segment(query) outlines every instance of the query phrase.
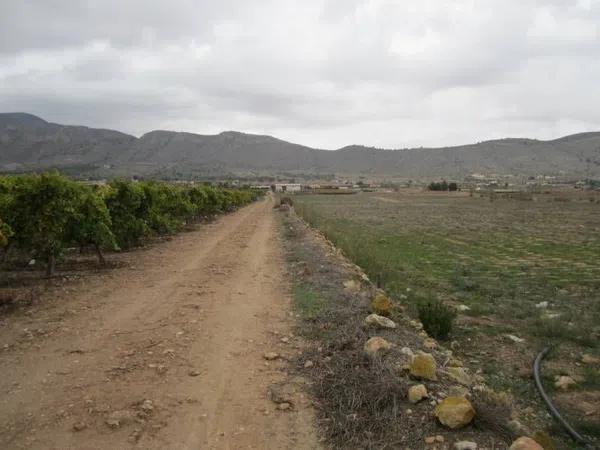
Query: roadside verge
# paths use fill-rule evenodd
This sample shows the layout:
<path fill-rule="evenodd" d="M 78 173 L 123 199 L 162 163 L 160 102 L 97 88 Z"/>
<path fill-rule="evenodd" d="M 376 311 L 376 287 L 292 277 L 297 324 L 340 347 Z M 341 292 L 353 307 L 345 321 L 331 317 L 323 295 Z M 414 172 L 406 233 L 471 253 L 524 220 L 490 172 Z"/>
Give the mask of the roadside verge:
<path fill-rule="evenodd" d="M 286 206 L 280 216 L 296 312 L 299 317 L 298 333 L 308 341 L 308 348 L 295 363 L 296 369 L 309 379 L 318 415 L 319 428 L 326 442 L 334 448 L 438 448 L 507 448 L 520 433 L 510 429 L 512 408 L 509 400 L 485 387 L 477 374 L 471 373 L 447 350 L 426 335 L 419 324 L 404 314 L 402 306 L 395 303 L 380 308 L 373 299 L 385 297 L 385 293 L 375 287 L 358 267 L 349 261 L 318 232 L 310 228 Z M 455 398 L 465 399 L 466 403 L 454 407 Z M 381 320 L 385 315 L 390 322 Z"/>

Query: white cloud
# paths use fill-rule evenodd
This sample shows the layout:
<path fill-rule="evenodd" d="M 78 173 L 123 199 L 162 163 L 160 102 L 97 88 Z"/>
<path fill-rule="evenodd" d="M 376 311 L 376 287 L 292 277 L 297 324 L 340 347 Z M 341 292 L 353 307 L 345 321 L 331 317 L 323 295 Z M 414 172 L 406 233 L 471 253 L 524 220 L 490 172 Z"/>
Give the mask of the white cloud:
<path fill-rule="evenodd" d="M 546 42 L 550 41 L 570 43 L 588 43 L 597 41 L 598 37 L 598 24 L 583 17 L 564 17 L 564 11 L 558 8 L 543 8 L 536 12 L 532 25 L 527 34 L 529 38 Z"/>

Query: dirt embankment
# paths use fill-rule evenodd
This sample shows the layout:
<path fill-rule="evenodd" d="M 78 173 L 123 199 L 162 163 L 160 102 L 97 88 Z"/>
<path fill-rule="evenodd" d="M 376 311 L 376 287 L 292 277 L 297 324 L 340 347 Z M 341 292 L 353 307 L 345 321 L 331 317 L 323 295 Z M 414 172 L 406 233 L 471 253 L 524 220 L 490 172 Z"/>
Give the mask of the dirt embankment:
<path fill-rule="evenodd" d="M 312 424 L 312 410 L 300 387 L 292 392 L 285 411 L 267 397 L 270 385 L 289 379 L 286 360 L 299 352 L 302 344 L 292 334 L 288 289 L 283 281 L 283 263 L 270 201 L 266 200 L 145 251 L 136 252 L 136 261 L 128 267 L 88 278 L 86 285 L 64 294 L 55 288 L 33 305 L 3 317 L 0 329 L 0 379 L 1 401 L 0 448 L 112 449 L 135 448 L 314 448 L 318 447 Z M 283 357 L 266 362 L 264 352 L 274 351 Z M 292 380 L 299 386 L 303 379 Z"/>

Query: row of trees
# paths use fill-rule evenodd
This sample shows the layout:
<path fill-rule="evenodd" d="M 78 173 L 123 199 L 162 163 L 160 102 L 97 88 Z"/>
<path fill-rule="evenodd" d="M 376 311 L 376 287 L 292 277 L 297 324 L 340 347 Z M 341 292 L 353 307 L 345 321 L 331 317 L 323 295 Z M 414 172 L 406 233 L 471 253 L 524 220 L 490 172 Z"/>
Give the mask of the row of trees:
<path fill-rule="evenodd" d="M 429 190 L 434 191 L 456 191 L 458 190 L 458 186 L 456 182 L 451 182 L 449 183 L 445 180 L 444 180 L 440 182 L 431 182 L 428 187 Z"/>
<path fill-rule="evenodd" d="M 185 224 L 218 214 L 231 211 L 256 199 L 261 193 L 247 189 L 235 190 L 219 188 L 206 185 L 185 186 L 155 181 L 136 182 L 117 180 L 103 186 L 91 186 L 75 182 L 54 172 L 37 175 L 24 175 L 0 177 L 0 247 L 5 247 L 4 256 L 14 247 L 46 263 L 48 276 L 54 273 L 56 260 L 62 256 L 68 247 L 94 248 L 101 263 L 104 263 L 103 250 L 127 249 L 142 244 L 144 240 L 153 235 L 171 234 L 181 229 Z"/>

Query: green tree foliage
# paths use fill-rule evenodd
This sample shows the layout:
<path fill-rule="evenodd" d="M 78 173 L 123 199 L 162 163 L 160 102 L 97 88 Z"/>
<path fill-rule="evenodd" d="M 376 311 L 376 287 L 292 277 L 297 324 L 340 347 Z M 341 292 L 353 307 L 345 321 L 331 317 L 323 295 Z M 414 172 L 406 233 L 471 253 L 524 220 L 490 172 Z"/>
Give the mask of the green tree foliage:
<path fill-rule="evenodd" d="M 452 182 L 448 183 L 445 179 L 440 182 L 432 182 L 428 185 L 428 189 L 432 191 L 457 191 L 458 189 L 458 185 L 456 182 Z"/>
<path fill-rule="evenodd" d="M 146 221 L 151 230 L 158 234 L 170 234 L 179 230 L 194 214 L 194 207 L 184 188 L 165 183 L 153 182 L 148 182 L 141 185 L 144 195 L 142 203 L 142 210 Z"/>
<path fill-rule="evenodd" d="M 210 186 L 205 186 L 204 189 L 207 197 L 207 201 L 205 211 L 207 215 L 215 215 L 221 213 L 223 204 L 222 199 L 222 195 L 220 191 Z"/>
<path fill-rule="evenodd" d="M 0 246 L 3 250 L 1 261 L 4 262 L 8 255 L 11 240 L 10 239 L 13 234 L 13 232 L 9 224 L 5 221 L 12 204 L 13 198 L 12 190 L 14 185 L 12 177 L 0 177 Z"/>
<path fill-rule="evenodd" d="M 13 188 L 13 198 L 6 218 L 14 233 L 17 243 L 20 247 L 31 251 L 39 258 L 47 263 L 47 275 L 53 275 L 56 259 L 62 255 L 67 243 L 67 234 L 68 224 L 75 218 L 77 201 L 79 192 L 77 184 L 56 173 L 46 173 L 41 175 L 29 175 L 16 178 Z"/>
<path fill-rule="evenodd" d="M 4 177 L 0 177 L 0 217 L 6 219 L 8 213 L 11 209 L 12 204 L 14 197 L 13 193 L 14 189 L 15 181 L 15 177 L 10 177 L 6 176 Z"/>
<path fill-rule="evenodd" d="M 194 186 L 187 191 L 187 195 L 190 201 L 193 206 L 193 219 L 197 220 L 203 217 L 206 213 L 208 202 L 208 196 L 204 188 L 198 186 Z"/>
<path fill-rule="evenodd" d="M 128 248 L 140 244 L 147 235 L 154 234 L 170 234 L 179 230 L 188 222 L 209 216 L 231 211 L 256 199 L 258 194 L 252 191 L 237 191 L 220 189 L 209 186 L 199 186 L 187 187 L 152 181 L 138 183 L 122 181 L 116 181 L 110 184 L 110 191 L 107 196 L 106 201 L 112 220 L 114 233 L 121 248 Z"/>
<path fill-rule="evenodd" d="M 89 245 L 93 246 L 98 256 L 100 263 L 104 265 L 105 259 L 102 252 L 104 250 L 114 250 L 118 249 L 115 237 L 111 229 L 112 225 L 110 214 L 104 200 L 97 190 L 93 190 L 86 186 L 82 186 L 76 207 L 76 212 L 73 218 L 69 224 L 68 235 L 68 239 L 76 243 L 82 248 Z"/>
<path fill-rule="evenodd" d="M 144 201 L 144 191 L 138 183 L 128 182 L 119 180 L 111 183 L 109 192 L 106 197 L 106 202 L 112 221 L 112 229 L 113 233 L 116 238 L 118 246 L 123 249 L 128 249 L 134 246 L 141 244 L 142 240 L 147 234 L 149 230 L 145 217 L 147 214 L 147 207 Z"/>
<path fill-rule="evenodd" d="M 117 180 L 104 187 L 92 187 L 81 184 L 53 172 L 40 175 L 25 175 L 0 178 L 0 246 L 13 245 L 30 255 L 46 262 L 49 276 L 53 273 L 56 260 L 61 257 L 67 247 L 75 245 L 80 247 L 93 246 L 101 263 L 104 263 L 103 250 L 127 249 L 141 244 L 148 236 L 174 233 L 190 222 L 224 212 L 231 211 L 256 199 L 261 193 L 255 191 L 227 189 L 208 186 L 187 186 L 154 181 L 140 182 Z"/>
<path fill-rule="evenodd" d="M 448 185 L 447 181 L 444 180 L 440 182 L 431 182 L 428 187 L 429 190 L 434 191 L 448 191 Z"/>
<path fill-rule="evenodd" d="M 8 240 L 11 235 L 12 235 L 12 231 L 9 226 L 0 219 L 0 247 L 4 247 L 8 244 Z"/>

